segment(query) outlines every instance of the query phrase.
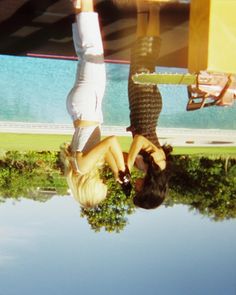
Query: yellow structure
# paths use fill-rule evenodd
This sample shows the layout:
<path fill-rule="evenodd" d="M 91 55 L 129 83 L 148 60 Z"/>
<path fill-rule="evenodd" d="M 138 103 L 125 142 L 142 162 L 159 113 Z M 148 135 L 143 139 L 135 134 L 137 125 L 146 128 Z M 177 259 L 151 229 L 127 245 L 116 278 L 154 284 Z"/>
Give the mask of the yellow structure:
<path fill-rule="evenodd" d="M 204 70 L 211 72 L 231 73 L 236 74 L 236 0 L 191 0 L 190 13 L 189 36 L 188 68 L 190 73 L 198 72 Z"/>

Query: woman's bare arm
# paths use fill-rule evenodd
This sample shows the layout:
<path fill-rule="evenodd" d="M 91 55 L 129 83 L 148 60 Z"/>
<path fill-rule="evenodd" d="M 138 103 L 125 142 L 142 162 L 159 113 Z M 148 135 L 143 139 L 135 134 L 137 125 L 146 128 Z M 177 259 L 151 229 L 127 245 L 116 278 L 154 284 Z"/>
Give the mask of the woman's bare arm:
<path fill-rule="evenodd" d="M 131 171 L 132 167 L 134 166 L 135 160 L 137 156 L 142 149 L 147 151 L 148 152 L 150 150 L 155 149 L 155 145 L 152 144 L 148 139 L 141 135 L 135 135 L 133 139 L 132 143 L 129 150 L 127 162 L 127 165 L 130 171 Z"/>
<path fill-rule="evenodd" d="M 77 153 L 76 158 L 77 156 L 77 161 L 79 165 L 80 170 L 86 173 L 90 171 L 94 168 L 94 166 L 104 158 L 107 161 L 111 168 L 114 173 L 118 173 L 119 170 L 124 171 L 125 169 L 125 165 L 123 156 L 121 148 L 119 143 L 116 137 L 114 136 L 110 136 L 101 141 L 100 143 L 96 145 L 93 149 L 86 153 Z"/>
<path fill-rule="evenodd" d="M 108 164 L 112 171 L 114 175 L 115 179 L 118 179 L 118 176 L 119 170 L 117 166 L 117 164 L 111 152 L 108 150 L 105 156 L 105 160 Z"/>
<path fill-rule="evenodd" d="M 116 180 L 117 179 L 118 181 L 119 175 L 119 171 L 116 161 L 113 156 L 111 152 L 109 151 L 108 151 L 105 157 L 105 161 L 107 162 L 113 173 Z M 123 160 L 125 164 L 127 161 L 128 154 L 127 152 L 123 152 Z"/>

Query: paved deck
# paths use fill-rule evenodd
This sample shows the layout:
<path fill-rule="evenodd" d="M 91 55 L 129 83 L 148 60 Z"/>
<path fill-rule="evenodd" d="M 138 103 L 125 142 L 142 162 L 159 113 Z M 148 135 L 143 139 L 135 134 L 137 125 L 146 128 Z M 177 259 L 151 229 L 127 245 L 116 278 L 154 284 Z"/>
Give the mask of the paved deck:
<path fill-rule="evenodd" d="M 168 143 L 174 146 L 236 146 L 236 130 L 208 129 L 199 129 L 177 128 L 158 128 L 157 130 L 160 140 L 161 144 Z M 64 134 L 73 135 L 73 126 L 70 124 L 40 123 L 16 122 L 4 121 L 0 121 L 0 133 L 10 133 L 33 134 Z M 126 126 L 102 126 L 102 135 L 106 136 L 108 135 L 127 136 L 131 136 L 131 134 L 125 130 Z"/>

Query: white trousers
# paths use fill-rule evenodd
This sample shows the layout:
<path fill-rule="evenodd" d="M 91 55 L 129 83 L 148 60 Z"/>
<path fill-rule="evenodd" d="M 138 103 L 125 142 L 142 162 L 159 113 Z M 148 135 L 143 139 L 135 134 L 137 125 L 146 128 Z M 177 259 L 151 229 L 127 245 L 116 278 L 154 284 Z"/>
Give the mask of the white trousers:
<path fill-rule="evenodd" d="M 104 95 L 106 82 L 106 76 L 103 52 L 103 47 L 101 35 L 98 18 L 98 14 L 95 12 L 82 12 L 76 16 L 76 23 L 72 24 L 73 39 L 76 52 L 80 59 L 77 66 L 77 70 L 75 82 L 73 87 L 69 93 L 67 99 L 67 109 L 73 121 L 78 120 L 98 121 L 98 126 L 84 127 L 83 128 L 77 127 L 75 130 L 71 144 L 72 151 L 82 151 L 84 152 L 89 150 L 100 141 L 101 136 L 100 125 L 103 121 L 102 108 L 102 100 Z"/>
<path fill-rule="evenodd" d="M 103 52 L 103 47 L 101 35 L 98 18 L 98 14 L 95 12 L 82 12 L 76 16 L 76 22 L 72 26 L 74 46 L 77 54 L 80 58 L 78 64 L 76 77 L 74 85 L 67 97 L 67 109 L 72 118 L 73 122 L 78 119 L 83 120 L 103 122 L 102 107 L 102 100 L 105 92 L 106 76 Z"/>

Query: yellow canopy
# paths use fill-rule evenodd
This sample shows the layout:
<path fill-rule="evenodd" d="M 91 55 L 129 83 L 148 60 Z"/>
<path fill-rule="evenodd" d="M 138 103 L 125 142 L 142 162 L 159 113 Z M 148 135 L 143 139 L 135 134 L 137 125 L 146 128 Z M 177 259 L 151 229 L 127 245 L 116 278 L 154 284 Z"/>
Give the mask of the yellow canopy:
<path fill-rule="evenodd" d="M 190 73 L 202 71 L 230 73 L 236 74 L 236 0 L 191 0 L 190 13 L 189 36 L 188 67 Z"/>

